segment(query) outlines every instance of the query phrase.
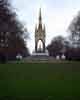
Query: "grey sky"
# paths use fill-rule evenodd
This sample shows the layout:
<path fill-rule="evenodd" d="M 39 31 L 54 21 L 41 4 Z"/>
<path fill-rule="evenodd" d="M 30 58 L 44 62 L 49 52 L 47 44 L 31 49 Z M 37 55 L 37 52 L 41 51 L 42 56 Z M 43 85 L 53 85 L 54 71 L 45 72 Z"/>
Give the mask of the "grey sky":
<path fill-rule="evenodd" d="M 31 50 L 31 52 L 34 48 L 34 36 L 35 26 L 38 22 L 39 8 L 42 8 L 42 14 L 43 20 L 43 24 L 45 24 L 46 28 L 46 46 L 49 42 L 50 44 L 51 39 L 55 36 L 58 35 L 62 35 L 66 36 L 68 33 L 66 32 L 69 25 L 69 24 L 73 18 L 77 13 L 80 9 L 80 0 L 12 0 L 12 3 L 14 7 L 15 9 L 16 7 L 16 11 L 20 20 L 24 22 L 30 34 L 30 40 L 28 41 L 28 45 Z"/>

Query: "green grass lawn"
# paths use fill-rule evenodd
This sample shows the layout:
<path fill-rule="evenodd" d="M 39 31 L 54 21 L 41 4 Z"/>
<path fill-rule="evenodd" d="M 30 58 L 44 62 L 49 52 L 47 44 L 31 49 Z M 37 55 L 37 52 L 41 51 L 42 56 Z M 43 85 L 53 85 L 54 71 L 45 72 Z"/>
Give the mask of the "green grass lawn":
<path fill-rule="evenodd" d="M 80 100 L 80 63 L 78 62 L 69 62 L 59 63 L 55 62 L 57 63 L 28 63 L 20 64 L 22 63 L 12 64 L 0 64 L 0 100 Z"/>

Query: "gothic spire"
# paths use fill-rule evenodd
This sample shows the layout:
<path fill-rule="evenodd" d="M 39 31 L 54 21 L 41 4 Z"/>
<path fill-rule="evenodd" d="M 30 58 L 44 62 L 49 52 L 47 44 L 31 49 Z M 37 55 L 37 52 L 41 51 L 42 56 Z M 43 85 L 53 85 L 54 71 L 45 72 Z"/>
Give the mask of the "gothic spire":
<path fill-rule="evenodd" d="M 40 9 L 39 14 L 39 21 L 42 21 L 41 11 L 41 7 Z"/>
<path fill-rule="evenodd" d="M 46 29 L 45 28 L 45 24 L 43 30 L 45 34 Z"/>
<path fill-rule="evenodd" d="M 39 16 L 39 27 L 37 28 L 42 29 L 42 18 L 41 13 L 41 9 L 40 7 Z"/>

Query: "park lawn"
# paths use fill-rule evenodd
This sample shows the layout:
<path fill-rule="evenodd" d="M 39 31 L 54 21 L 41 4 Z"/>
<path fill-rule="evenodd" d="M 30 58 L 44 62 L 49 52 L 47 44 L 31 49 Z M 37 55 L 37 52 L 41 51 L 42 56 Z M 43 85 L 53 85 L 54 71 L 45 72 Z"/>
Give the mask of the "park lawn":
<path fill-rule="evenodd" d="M 0 64 L 0 100 L 80 100 L 80 62 L 65 62 L 59 63 L 55 62 L 57 63 L 25 63 L 7 64 Z"/>

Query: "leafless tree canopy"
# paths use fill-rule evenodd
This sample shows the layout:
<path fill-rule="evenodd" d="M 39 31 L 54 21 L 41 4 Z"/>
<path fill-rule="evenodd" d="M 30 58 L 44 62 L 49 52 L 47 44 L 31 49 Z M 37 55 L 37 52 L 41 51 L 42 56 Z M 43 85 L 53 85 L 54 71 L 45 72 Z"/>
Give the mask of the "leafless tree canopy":
<path fill-rule="evenodd" d="M 22 53 L 22 55 L 25 50 L 26 52 L 27 46 L 26 48 L 26 44 L 24 39 L 25 33 L 27 38 L 27 31 L 25 31 L 24 26 L 19 20 L 18 21 L 17 15 L 13 10 L 10 4 L 9 0 L 0 0 L 0 53 L 2 53 L 2 52 L 8 55 L 9 53 L 11 57 L 12 53 L 14 56 L 14 54 L 16 55 L 18 53 Z"/>

